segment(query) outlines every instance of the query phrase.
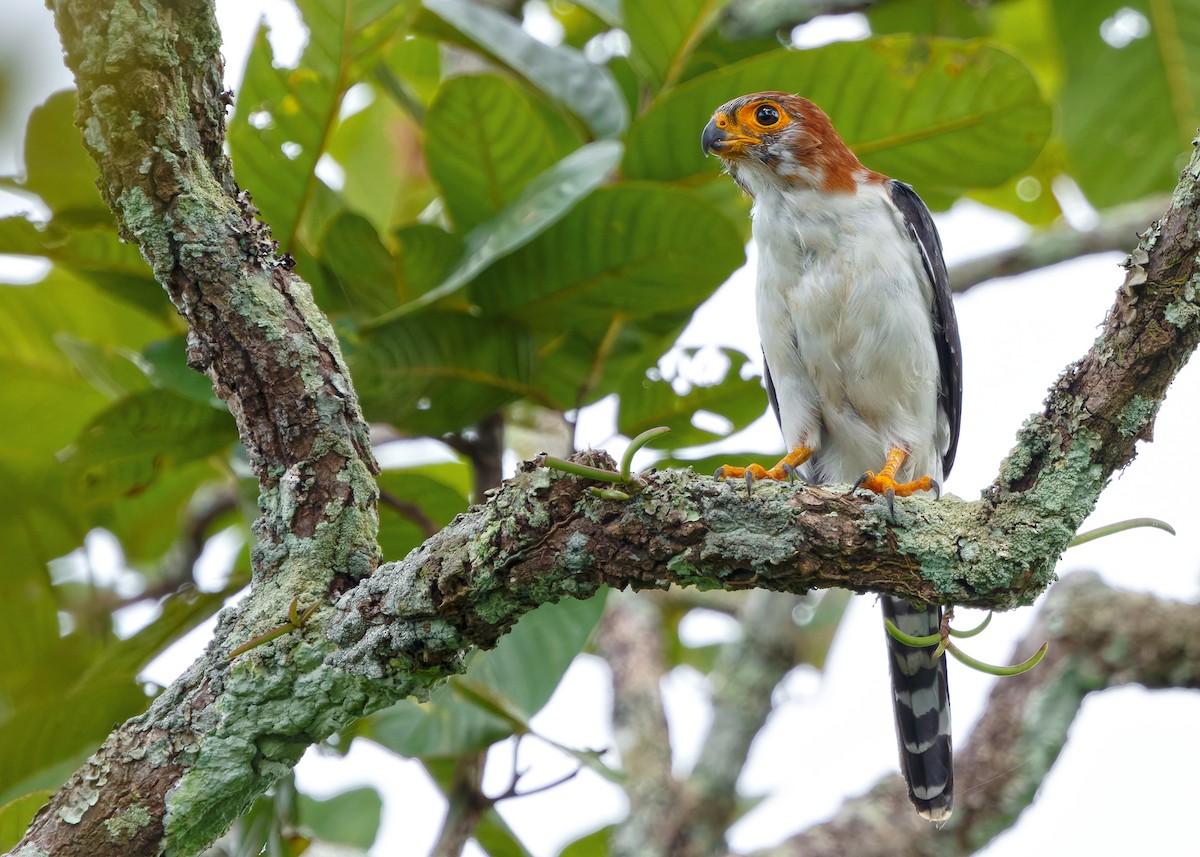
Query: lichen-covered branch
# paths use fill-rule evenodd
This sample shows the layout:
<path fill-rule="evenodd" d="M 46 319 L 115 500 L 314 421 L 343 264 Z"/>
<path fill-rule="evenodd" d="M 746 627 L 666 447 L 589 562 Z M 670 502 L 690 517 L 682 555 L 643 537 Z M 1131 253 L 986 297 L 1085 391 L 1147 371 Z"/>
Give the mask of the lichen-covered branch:
<path fill-rule="evenodd" d="M 504 487 L 397 563 L 377 564 L 375 467 L 361 414 L 333 332 L 235 184 L 222 148 L 227 94 L 221 90 L 220 41 L 209 0 L 50 0 L 79 92 L 79 126 L 101 172 L 101 187 L 126 238 L 137 243 L 189 327 L 190 363 L 207 373 L 232 412 L 261 486 L 251 595 L 240 607 L 223 613 L 210 649 L 142 715 L 120 726 L 35 818 L 17 854 L 193 854 L 217 837 L 314 742 L 401 697 L 422 697 L 464 665 L 472 648 L 493 646 L 522 614 L 544 602 L 591 595 L 597 588 L 757 587 L 797 593 L 825 587 L 884 592 L 913 599 L 1005 608 L 1030 603 L 1053 580 L 1057 558 L 1113 473 L 1131 461 L 1137 439 L 1148 438 L 1165 389 L 1200 339 L 1196 276 L 1198 159 L 1192 158 L 1166 218 L 1145 233 L 1103 332 L 1089 355 L 1065 372 L 982 501 L 901 499 L 893 517 L 882 504 L 839 487 L 738 486 L 683 472 L 649 474 L 624 502 L 595 497 L 587 481 L 528 465 Z M 315 610 L 303 625 L 230 659 L 234 649 L 289 621 L 290 606 Z M 612 468 L 611 459 L 593 454 L 589 463 Z"/>
<path fill-rule="evenodd" d="M 1069 575 L 1051 591 L 1031 630 L 1014 651 L 1025 652 L 1048 639 L 1050 652 L 1036 670 L 996 681 L 984 714 L 956 758 L 956 781 L 970 786 L 957 794 L 955 814 L 941 830 L 928 824 L 912 813 L 902 783 L 894 776 L 881 781 L 867 793 L 846 803 L 832 820 L 800 834 L 759 857 L 843 855 L 850 841 L 859 857 L 931 857 L 974 853 L 1013 825 L 1032 800 L 1067 741 L 1068 732 L 1087 694 L 1135 682 L 1151 689 L 1178 687 L 1200 689 L 1200 607 L 1112 589 L 1091 572 Z"/>

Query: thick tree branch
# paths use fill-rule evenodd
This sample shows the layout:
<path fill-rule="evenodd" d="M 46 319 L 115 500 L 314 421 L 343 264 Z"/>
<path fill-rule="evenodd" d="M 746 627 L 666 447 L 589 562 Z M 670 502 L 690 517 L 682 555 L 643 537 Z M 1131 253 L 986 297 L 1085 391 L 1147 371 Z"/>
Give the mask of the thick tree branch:
<path fill-rule="evenodd" d="M 1048 639 L 1050 652 L 1036 669 L 1017 677 L 997 680 L 986 709 L 965 747 L 956 754 L 956 781 L 962 784 L 951 821 L 940 830 L 913 814 L 900 779 L 891 775 L 867 793 L 846 803 L 831 821 L 804 832 L 762 855 L 772 857 L 844 855 L 847 842 L 853 842 L 858 857 L 928 857 L 974 853 L 1015 823 L 1021 812 L 1028 807 L 1067 741 L 1068 732 L 1087 694 L 1135 682 L 1151 689 L 1178 687 L 1200 689 L 1200 607 L 1111 589 L 1092 573 L 1071 574 L 1051 591 L 1027 637 L 1014 650 L 1025 653 Z"/>
<path fill-rule="evenodd" d="M 828 488 L 761 485 L 752 492 L 688 473 L 652 473 L 626 503 L 596 498 L 585 481 L 529 465 L 515 479 L 401 561 L 377 567 L 374 467 L 358 405 L 331 329 L 238 190 L 222 150 L 224 109 L 217 29 L 208 0 L 50 0 L 80 94 L 79 122 L 124 235 L 139 246 L 190 327 L 190 358 L 228 403 L 261 484 L 252 594 L 240 608 L 224 612 L 209 651 L 141 715 L 120 727 L 39 814 L 17 849 L 20 854 L 193 854 L 213 840 L 314 742 L 405 695 L 422 698 L 462 665 L 473 647 L 491 647 L 528 609 L 564 597 L 587 597 L 599 587 L 761 587 L 797 593 L 829 585 L 935 601 L 1005 608 L 1028 603 L 1052 581 L 1057 558 L 1113 473 L 1132 460 L 1136 440 L 1148 437 L 1165 388 L 1200 339 L 1196 287 L 1198 159 L 1193 157 L 1166 218 L 1146 232 L 1104 331 L 1088 356 L 1065 372 L 981 502 L 898 500 L 894 519 L 880 503 Z M 288 604 L 318 607 L 304 627 L 229 659 L 234 648 L 287 621 Z"/>

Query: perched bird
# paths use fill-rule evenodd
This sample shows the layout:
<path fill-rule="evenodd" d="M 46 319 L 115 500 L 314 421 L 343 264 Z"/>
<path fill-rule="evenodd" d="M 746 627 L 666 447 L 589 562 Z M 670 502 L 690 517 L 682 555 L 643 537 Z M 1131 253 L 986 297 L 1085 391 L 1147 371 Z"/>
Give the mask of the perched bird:
<path fill-rule="evenodd" d="M 766 389 L 790 452 L 769 471 L 759 465 L 720 468 L 717 477 L 784 480 L 796 476 L 813 483 L 850 482 L 888 498 L 930 490 L 936 494 L 954 462 L 960 423 L 961 361 L 959 337 L 940 239 L 927 207 L 910 186 L 864 167 L 837 133 L 825 113 L 806 98 L 774 91 L 745 95 L 720 106 L 702 132 L 702 149 L 721 158 L 734 181 L 753 198 L 752 233 L 758 248 L 757 318 L 764 356 Z M 946 661 L 930 648 L 910 648 L 887 635 L 901 765 L 912 801 L 920 814 L 932 821 L 946 820 L 952 812 L 951 736 Z M 883 611 L 904 632 L 918 637 L 940 633 L 941 611 L 884 596 Z"/>

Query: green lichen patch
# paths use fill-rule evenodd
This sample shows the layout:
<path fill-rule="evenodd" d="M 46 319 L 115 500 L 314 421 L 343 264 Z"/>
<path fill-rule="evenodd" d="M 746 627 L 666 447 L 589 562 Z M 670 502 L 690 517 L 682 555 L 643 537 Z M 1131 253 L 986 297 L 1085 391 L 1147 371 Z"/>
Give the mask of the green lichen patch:
<path fill-rule="evenodd" d="M 1177 328 L 1183 329 L 1195 323 L 1200 316 L 1200 307 L 1181 298 L 1176 300 L 1166 307 L 1164 311 L 1164 316 L 1166 320 Z"/>
<path fill-rule="evenodd" d="M 111 839 L 119 845 L 125 846 L 136 836 L 140 829 L 144 828 L 151 823 L 152 818 L 147 810 L 139 804 L 134 804 L 115 816 L 105 820 L 104 825 Z"/>
<path fill-rule="evenodd" d="M 1135 394 L 1117 415 L 1117 421 L 1118 429 L 1124 437 L 1132 437 L 1140 433 L 1143 427 L 1154 418 L 1158 409 L 1159 402 Z"/>

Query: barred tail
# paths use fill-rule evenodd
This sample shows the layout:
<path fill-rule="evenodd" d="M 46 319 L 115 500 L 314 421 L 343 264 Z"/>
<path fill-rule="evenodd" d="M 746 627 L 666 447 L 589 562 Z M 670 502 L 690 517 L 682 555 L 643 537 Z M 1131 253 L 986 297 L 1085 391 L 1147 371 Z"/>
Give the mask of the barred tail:
<path fill-rule="evenodd" d="M 901 766 L 911 800 L 919 814 L 933 822 L 948 820 L 952 812 L 953 776 L 950 716 L 946 656 L 933 659 L 933 648 L 914 648 L 899 642 L 889 634 L 887 638 L 893 690 L 893 705 L 898 738 Z M 904 633 L 914 636 L 927 636 L 938 632 L 942 613 L 940 608 L 921 609 L 899 599 L 882 597 L 883 613 Z"/>

